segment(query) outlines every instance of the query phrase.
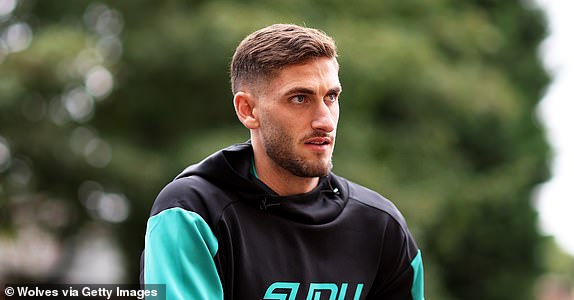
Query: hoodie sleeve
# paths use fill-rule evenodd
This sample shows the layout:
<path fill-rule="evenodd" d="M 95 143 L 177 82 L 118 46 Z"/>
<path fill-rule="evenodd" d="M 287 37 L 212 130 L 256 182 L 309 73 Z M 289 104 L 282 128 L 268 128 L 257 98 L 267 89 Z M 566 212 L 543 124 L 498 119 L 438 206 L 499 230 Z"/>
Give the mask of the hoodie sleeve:
<path fill-rule="evenodd" d="M 413 283 L 411 289 L 411 295 L 414 300 L 424 300 L 424 271 L 423 267 L 422 254 L 419 248 L 415 257 L 411 262 L 411 267 L 413 271 Z"/>
<path fill-rule="evenodd" d="M 164 210 L 148 219 L 145 239 L 144 268 L 143 275 L 145 284 L 166 284 L 166 299 L 186 299 L 211 300 L 223 299 L 223 291 L 221 282 L 213 259 L 218 250 L 218 241 L 205 220 L 199 214 L 177 207 Z"/>
<path fill-rule="evenodd" d="M 393 203 L 376 192 L 352 183 L 350 191 L 350 197 L 372 208 L 379 210 L 383 214 L 377 215 L 378 225 L 377 229 L 372 232 L 381 232 L 378 268 L 377 274 L 369 290 L 366 300 L 384 299 L 389 300 L 424 300 L 424 280 L 422 254 L 409 230 L 404 217 Z"/>
<path fill-rule="evenodd" d="M 377 299 L 400 300 L 408 299 L 417 300 L 424 300 L 424 273 L 421 252 L 409 231 L 406 227 L 406 225 L 391 221 L 385 233 L 383 244 L 383 251 L 379 269 L 379 275 L 376 279 L 372 294 L 366 299 Z"/>

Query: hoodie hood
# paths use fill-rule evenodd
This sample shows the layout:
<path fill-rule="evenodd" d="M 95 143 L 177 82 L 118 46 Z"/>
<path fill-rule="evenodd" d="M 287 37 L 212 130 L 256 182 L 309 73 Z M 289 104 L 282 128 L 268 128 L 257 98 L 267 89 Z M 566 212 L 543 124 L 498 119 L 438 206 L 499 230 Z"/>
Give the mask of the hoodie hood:
<path fill-rule="evenodd" d="M 250 174 L 253 155 L 252 144 L 248 142 L 234 145 L 216 152 L 197 164 L 192 165 L 185 169 L 176 179 L 192 176 L 198 176 L 229 192 L 235 193 L 243 201 L 259 209 L 288 218 L 295 221 L 308 224 L 319 224 L 329 222 L 339 215 L 346 204 L 348 199 L 348 187 L 345 181 L 330 172 L 327 176 L 321 177 L 318 185 L 311 191 L 307 193 L 284 196 L 280 196 L 255 177 Z"/>

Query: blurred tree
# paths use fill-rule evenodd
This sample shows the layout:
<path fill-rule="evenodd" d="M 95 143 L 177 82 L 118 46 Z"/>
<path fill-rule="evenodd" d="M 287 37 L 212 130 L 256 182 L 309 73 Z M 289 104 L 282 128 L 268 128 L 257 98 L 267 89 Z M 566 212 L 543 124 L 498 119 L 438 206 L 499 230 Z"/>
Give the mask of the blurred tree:
<path fill-rule="evenodd" d="M 14 9 L 0 16 L 0 228 L 7 239 L 18 239 L 34 224 L 64 249 L 43 272 L 23 272 L 18 265 L 0 274 L 0 280 L 64 281 L 72 266 L 78 237 L 86 237 L 86 227 L 102 229 L 122 247 L 126 271 L 123 281 L 136 282 L 148 210 L 160 188 L 185 166 L 228 144 L 245 140 L 248 134 L 235 119 L 228 82 L 228 65 L 236 45 L 247 33 L 271 23 L 286 22 L 321 28 L 337 39 L 340 54 L 341 78 L 344 88 L 334 171 L 388 195 L 403 211 L 425 255 L 428 299 L 532 299 L 532 283 L 542 270 L 544 254 L 535 213 L 530 203 L 532 189 L 547 178 L 548 147 L 534 112 L 548 78 L 535 54 L 545 29 L 542 13 L 523 1 L 382 1 L 298 0 L 256 1 L 79 1 L 69 2 L 14 0 Z"/>

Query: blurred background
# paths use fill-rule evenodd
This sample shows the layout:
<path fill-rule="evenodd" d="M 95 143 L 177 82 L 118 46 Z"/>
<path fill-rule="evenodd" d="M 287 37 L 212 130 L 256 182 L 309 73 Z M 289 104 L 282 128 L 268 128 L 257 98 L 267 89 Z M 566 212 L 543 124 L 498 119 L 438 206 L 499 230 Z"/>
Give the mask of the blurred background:
<path fill-rule="evenodd" d="M 334 172 L 380 192 L 395 202 L 407 218 L 411 230 L 424 252 L 427 299 L 456 300 L 507 300 L 511 299 L 574 300 L 574 258 L 561 249 L 549 233 L 541 229 L 536 196 L 542 184 L 551 178 L 552 151 L 536 108 L 552 81 L 540 58 L 540 45 L 548 33 L 547 16 L 536 3 L 526 0 L 352 1 L 333 0 L 215 1 L 86 1 L 0 0 L 0 283 L 137 283 L 147 217 L 156 194 L 184 167 L 225 146 L 248 139 L 248 133 L 235 118 L 228 78 L 228 66 L 237 43 L 249 32 L 273 23 L 293 23 L 322 29 L 337 40 L 343 90 Z"/>

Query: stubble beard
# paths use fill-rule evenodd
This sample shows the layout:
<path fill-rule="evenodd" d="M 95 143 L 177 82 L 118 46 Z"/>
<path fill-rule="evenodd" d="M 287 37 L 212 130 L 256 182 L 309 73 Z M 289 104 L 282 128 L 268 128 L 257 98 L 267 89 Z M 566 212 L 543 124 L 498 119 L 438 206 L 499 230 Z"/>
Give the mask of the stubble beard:
<path fill-rule="evenodd" d="M 308 160 L 296 154 L 294 149 L 295 143 L 294 139 L 289 135 L 282 128 L 266 126 L 262 131 L 263 137 L 263 143 L 266 153 L 271 159 L 275 163 L 282 168 L 299 177 L 319 177 L 326 176 L 332 168 L 332 157 L 329 157 L 327 162 L 318 157 L 314 160 Z M 321 136 L 325 136 L 325 134 L 318 133 L 309 137 Z"/>

